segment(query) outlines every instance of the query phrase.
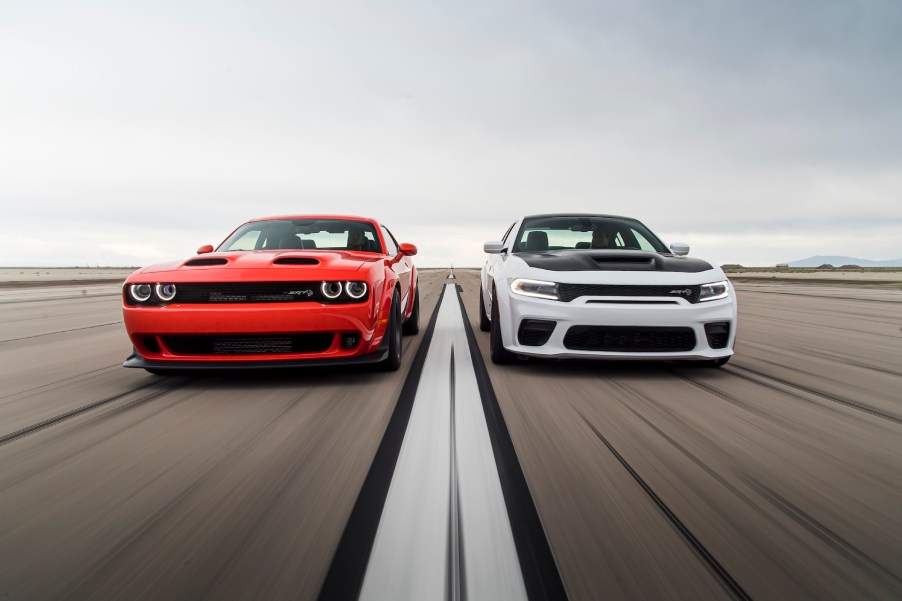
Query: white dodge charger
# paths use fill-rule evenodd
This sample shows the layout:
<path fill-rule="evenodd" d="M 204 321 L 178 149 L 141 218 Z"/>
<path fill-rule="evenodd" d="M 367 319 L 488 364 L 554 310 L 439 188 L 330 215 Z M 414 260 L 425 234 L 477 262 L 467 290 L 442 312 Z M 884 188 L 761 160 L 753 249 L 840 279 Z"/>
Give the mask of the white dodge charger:
<path fill-rule="evenodd" d="M 674 243 L 669 248 L 641 222 L 627 217 L 585 214 L 548 214 L 523 217 L 510 226 L 502 240 L 484 243 L 488 258 L 481 272 L 480 307 L 480 330 L 490 332 L 492 362 L 507 363 L 519 355 L 553 358 L 642 359 L 699 361 L 712 366 L 723 366 L 732 355 L 736 333 L 737 305 L 734 289 L 720 268 L 688 256 L 689 245 Z"/>

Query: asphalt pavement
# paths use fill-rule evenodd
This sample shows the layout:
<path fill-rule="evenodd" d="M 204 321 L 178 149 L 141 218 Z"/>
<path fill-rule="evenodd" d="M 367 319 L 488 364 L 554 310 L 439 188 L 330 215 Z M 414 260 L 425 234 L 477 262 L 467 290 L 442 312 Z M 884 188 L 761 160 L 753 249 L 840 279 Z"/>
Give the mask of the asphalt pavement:
<path fill-rule="evenodd" d="M 0 293 L 0 600 L 105 599 L 317 599 L 409 376 L 424 367 L 414 361 L 446 284 L 458 285 L 478 357 L 482 361 L 565 593 L 571 599 L 900 599 L 902 588 L 902 292 L 815 285 L 739 284 L 740 321 L 735 358 L 720 370 L 675 363 L 526 361 L 495 367 L 488 358 L 488 336 L 477 327 L 478 271 L 457 269 L 453 281 L 441 270 L 421 272 L 421 334 L 404 338 L 404 363 L 397 373 L 340 368 L 160 377 L 120 366 L 131 349 L 124 331 L 117 288 L 104 284 Z M 515 540 L 522 523 L 511 520 Z"/>

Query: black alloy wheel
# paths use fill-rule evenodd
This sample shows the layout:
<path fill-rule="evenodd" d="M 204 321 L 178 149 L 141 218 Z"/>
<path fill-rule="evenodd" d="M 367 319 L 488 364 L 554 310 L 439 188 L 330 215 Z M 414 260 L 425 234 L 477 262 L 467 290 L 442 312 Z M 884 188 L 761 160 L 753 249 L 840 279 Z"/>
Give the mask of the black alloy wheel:
<path fill-rule="evenodd" d="M 402 332 L 405 335 L 416 335 L 419 331 L 419 308 L 420 304 L 419 297 L 419 289 L 417 284 L 413 307 L 410 315 L 403 325 Z"/>
<path fill-rule="evenodd" d="M 379 368 L 384 371 L 394 371 L 398 370 L 401 364 L 402 354 L 402 321 L 400 305 L 400 297 L 396 292 L 392 300 L 392 304 L 389 321 L 385 335 L 389 338 L 389 355 L 379 364 Z"/>

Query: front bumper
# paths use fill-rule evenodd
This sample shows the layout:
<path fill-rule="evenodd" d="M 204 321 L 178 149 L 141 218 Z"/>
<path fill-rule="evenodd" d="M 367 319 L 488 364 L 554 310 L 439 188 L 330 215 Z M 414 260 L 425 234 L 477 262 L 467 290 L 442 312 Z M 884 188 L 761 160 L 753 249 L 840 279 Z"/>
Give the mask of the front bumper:
<path fill-rule="evenodd" d="M 309 365 L 345 363 L 365 363 L 378 361 L 388 319 L 377 319 L 371 303 L 335 305 L 293 303 L 289 305 L 261 304 L 235 305 L 171 305 L 159 307 L 123 307 L 124 322 L 135 351 L 125 362 L 126 367 L 153 367 L 168 368 L 178 366 L 201 368 L 220 366 L 248 367 Z M 237 353 L 233 350 L 224 354 L 181 348 L 171 342 L 178 337 L 234 338 L 239 337 L 289 337 L 293 335 L 319 335 L 328 341 L 314 350 Z M 356 336 L 359 342 L 351 349 L 342 347 L 342 339 L 348 335 Z"/>
<path fill-rule="evenodd" d="M 732 356 L 736 333 L 737 309 L 733 297 L 701 303 L 691 303 L 683 299 L 590 298 L 583 297 L 567 302 L 520 296 L 508 292 L 499 296 L 502 339 L 505 348 L 517 354 L 551 358 L 588 358 L 642 360 L 702 360 L 717 359 Z M 658 351 L 649 352 L 635 351 L 578 350 L 565 346 L 565 336 L 572 326 L 604 326 L 646 328 L 691 328 L 695 338 L 694 348 L 674 352 Z M 537 346 L 523 344 L 519 337 L 520 327 L 523 320 L 539 320 L 556 322 L 546 343 Z M 704 324 L 728 323 L 729 335 L 724 348 L 712 348 L 708 343 Z"/>

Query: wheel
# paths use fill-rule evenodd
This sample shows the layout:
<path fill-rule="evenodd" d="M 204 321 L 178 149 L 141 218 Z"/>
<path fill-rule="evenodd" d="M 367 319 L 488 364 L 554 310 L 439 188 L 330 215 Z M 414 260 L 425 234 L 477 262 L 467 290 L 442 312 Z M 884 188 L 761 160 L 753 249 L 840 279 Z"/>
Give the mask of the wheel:
<path fill-rule="evenodd" d="M 491 323 L 485 310 L 485 305 L 483 292 L 482 287 L 480 284 L 479 307 L 479 329 L 484 332 L 490 331 Z"/>
<path fill-rule="evenodd" d="M 410 315 L 403 325 L 402 332 L 405 335 L 416 335 L 419 331 L 419 290 L 417 285 L 412 311 Z"/>
<path fill-rule="evenodd" d="M 491 306 L 492 316 L 490 324 L 490 353 L 493 363 L 498 364 L 503 364 L 512 362 L 517 356 L 503 347 L 502 340 L 497 293 L 494 293 Z"/>
<path fill-rule="evenodd" d="M 389 337 L 389 355 L 379 364 L 379 368 L 384 371 L 396 371 L 401 366 L 402 350 L 402 322 L 399 294 L 393 295 L 390 318 L 385 335 Z"/>

